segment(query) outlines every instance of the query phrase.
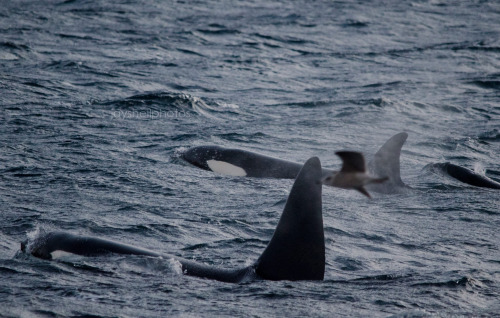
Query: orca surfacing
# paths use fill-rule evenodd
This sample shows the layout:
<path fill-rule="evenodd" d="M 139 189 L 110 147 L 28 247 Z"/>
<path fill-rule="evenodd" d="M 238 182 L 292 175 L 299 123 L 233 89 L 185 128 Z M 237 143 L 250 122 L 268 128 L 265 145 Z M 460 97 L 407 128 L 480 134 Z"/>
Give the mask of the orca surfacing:
<path fill-rule="evenodd" d="M 244 268 L 234 269 L 222 269 L 167 255 L 121 243 L 99 238 L 82 236 L 61 232 L 52 232 L 39 237 L 29 245 L 25 243 L 20 244 L 22 250 L 42 259 L 52 259 L 53 253 L 60 251 L 85 256 L 97 256 L 114 253 L 118 254 L 139 255 L 155 257 L 173 258 L 181 264 L 182 272 L 186 275 L 232 283 L 238 283 L 256 279 L 277 280 L 323 280 L 325 268 L 325 246 L 322 213 L 322 186 L 320 182 L 322 175 L 321 165 L 318 158 L 313 157 L 304 164 L 295 181 L 276 229 L 267 247 L 257 261 L 252 265 Z"/>
<path fill-rule="evenodd" d="M 431 168 L 438 169 L 442 172 L 447 174 L 455 179 L 464 183 L 478 187 L 481 187 L 493 189 L 500 189 L 500 183 L 484 175 L 482 175 L 471 170 L 448 162 L 442 163 L 436 163 L 431 165 Z"/>
<path fill-rule="evenodd" d="M 218 146 L 198 146 L 189 149 L 182 154 L 182 158 L 186 161 L 197 167 L 225 175 L 245 177 L 294 179 L 300 171 L 302 165 L 298 163 L 284 160 L 260 154 L 240 149 L 231 149 Z M 385 193 L 393 193 L 406 186 L 401 179 L 400 174 L 400 156 L 402 147 L 406 141 L 408 134 L 403 131 L 393 136 L 378 150 L 373 159 L 367 164 L 368 172 L 375 176 L 388 178 L 387 182 L 367 185 L 367 189 L 371 191 Z M 322 176 L 326 177 L 335 173 L 334 170 L 326 169 L 322 169 Z"/>

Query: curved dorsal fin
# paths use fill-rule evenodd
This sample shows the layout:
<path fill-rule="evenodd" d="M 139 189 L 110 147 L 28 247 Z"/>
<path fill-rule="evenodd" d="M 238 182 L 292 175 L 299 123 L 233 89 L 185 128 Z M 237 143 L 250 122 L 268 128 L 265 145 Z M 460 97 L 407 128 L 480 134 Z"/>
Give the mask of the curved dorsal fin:
<path fill-rule="evenodd" d="M 388 177 L 390 183 L 397 185 L 403 186 L 404 184 L 401 179 L 400 172 L 400 159 L 401 149 L 408 136 L 407 132 L 401 132 L 392 137 L 378 150 L 373 159 L 369 164 L 369 168 L 372 173 L 380 177 Z"/>
<path fill-rule="evenodd" d="M 322 173 L 320 161 L 316 156 L 308 160 L 302 168 L 295 181 L 276 229 L 270 242 L 257 262 L 256 267 L 256 273 L 264 279 L 275 280 L 320 280 L 324 279 L 325 261 L 325 249 L 323 223 L 322 217 L 321 182 Z"/>

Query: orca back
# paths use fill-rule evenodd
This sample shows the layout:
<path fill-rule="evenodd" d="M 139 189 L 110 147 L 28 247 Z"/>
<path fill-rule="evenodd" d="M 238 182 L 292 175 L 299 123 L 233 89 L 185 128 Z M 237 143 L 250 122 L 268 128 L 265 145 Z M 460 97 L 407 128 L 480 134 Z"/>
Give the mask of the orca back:
<path fill-rule="evenodd" d="M 494 189 L 500 189 L 500 183 L 485 176 L 477 173 L 469 169 L 447 162 L 443 163 L 434 164 L 434 166 L 440 168 L 449 175 L 454 178 L 464 183 L 479 187 L 484 187 Z"/>
<path fill-rule="evenodd" d="M 33 243 L 29 251 L 34 256 L 44 259 L 52 259 L 52 252 L 61 251 L 73 254 L 85 256 L 95 256 L 114 253 L 118 254 L 141 255 L 158 257 L 161 254 L 145 249 L 143 249 L 128 245 L 103 239 L 91 237 L 79 236 L 68 233 L 60 232 L 52 232 L 38 237 Z M 26 244 L 22 244 L 22 249 L 26 250 Z"/>
<path fill-rule="evenodd" d="M 182 154 L 182 158 L 188 162 L 200 168 L 211 171 L 227 175 L 252 177 L 261 178 L 280 178 L 295 179 L 302 167 L 302 164 L 297 163 L 239 149 L 232 149 L 215 146 L 197 146 L 189 149 Z"/>

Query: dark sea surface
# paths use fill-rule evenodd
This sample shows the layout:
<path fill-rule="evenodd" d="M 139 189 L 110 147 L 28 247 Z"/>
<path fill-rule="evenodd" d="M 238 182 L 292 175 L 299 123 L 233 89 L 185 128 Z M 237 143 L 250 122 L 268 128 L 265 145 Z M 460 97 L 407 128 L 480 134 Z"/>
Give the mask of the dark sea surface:
<path fill-rule="evenodd" d="M 500 180 L 500 3 L 496 1 L 164 1 L 0 1 L 0 317 L 357 317 L 497 316 L 500 312 L 500 191 L 466 185 L 426 168 L 428 164 L 449 161 Z M 402 180 L 413 189 L 392 195 L 376 194 L 371 201 L 354 191 L 323 188 L 323 204 L 327 261 L 324 281 L 256 281 L 237 285 L 184 276 L 172 260 L 136 256 L 82 257 L 70 256 L 54 261 L 41 260 L 20 252 L 20 242 L 54 230 L 110 239 L 225 268 L 244 267 L 257 259 L 272 236 L 293 181 L 228 177 L 197 169 L 179 158 L 188 147 L 211 144 L 244 149 L 299 162 L 318 155 L 325 167 L 338 169 L 340 161 L 333 152 L 344 149 L 363 151 L 369 159 L 388 138 L 402 130 L 410 134 L 401 156 Z"/>

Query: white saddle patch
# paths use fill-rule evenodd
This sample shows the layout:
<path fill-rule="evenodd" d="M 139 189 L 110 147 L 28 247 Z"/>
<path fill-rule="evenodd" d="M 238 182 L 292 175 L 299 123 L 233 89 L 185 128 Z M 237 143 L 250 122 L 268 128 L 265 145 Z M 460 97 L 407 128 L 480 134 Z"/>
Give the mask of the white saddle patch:
<path fill-rule="evenodd" d="M 235 176 L 246 176 L 247 174 L 245 170 L 240 167 L 234 165 L 223 161 L 213 160 L 208 160 L 207 163 L 208 167 L 214 172 L 226 175 Z"/>

